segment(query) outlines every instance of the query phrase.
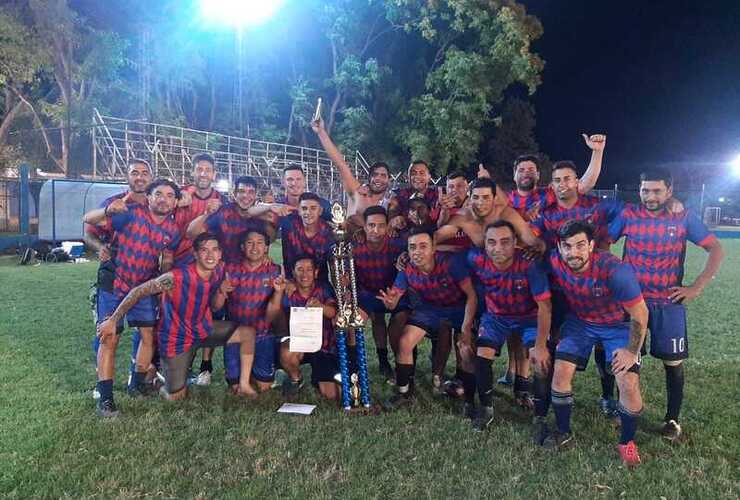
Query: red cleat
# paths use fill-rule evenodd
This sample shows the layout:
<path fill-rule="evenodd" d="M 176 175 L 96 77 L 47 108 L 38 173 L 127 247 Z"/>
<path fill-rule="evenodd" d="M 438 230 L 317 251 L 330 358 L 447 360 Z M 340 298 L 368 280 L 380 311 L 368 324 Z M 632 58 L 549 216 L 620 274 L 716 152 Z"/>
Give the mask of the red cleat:
<path fill-rule="evenodd" d="M 624 465 L 628 467 L 635 467 L 641 463 L 641 459 L 638 452 L 638 449 L 634 441 L 629 441 L 626 445 L 619 444 L 618 447 L 619 453 L 621 458 Z"/>

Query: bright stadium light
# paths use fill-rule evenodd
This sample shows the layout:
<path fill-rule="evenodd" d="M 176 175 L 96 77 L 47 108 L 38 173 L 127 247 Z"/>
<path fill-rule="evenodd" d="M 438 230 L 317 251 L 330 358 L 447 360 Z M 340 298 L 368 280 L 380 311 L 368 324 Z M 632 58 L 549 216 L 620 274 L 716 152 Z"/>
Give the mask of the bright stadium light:
<path fill-rule="evenodd" d="M 232 26 L 236 28 L 258 25 L 269 19 L 281 6 L 285 0 L 200 0 L 200 8 L 202 16 L 206 19 L 212 22 L 225 25 Z"/>
<path fill-rule="evenodd" d="M 738 154 L 733 161 L 730 162 L 731 171 L 734 176 L 740 178 L 740 154 Z"/>

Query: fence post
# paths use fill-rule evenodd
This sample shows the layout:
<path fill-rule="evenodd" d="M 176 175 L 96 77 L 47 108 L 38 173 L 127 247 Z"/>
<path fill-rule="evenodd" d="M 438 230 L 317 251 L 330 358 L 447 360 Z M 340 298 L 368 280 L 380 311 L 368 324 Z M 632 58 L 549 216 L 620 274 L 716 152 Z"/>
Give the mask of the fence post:
<path fill-rule="evenodd" d="M 20 204 L 20 208 L 19 212 L 20 220 L 19 226 L 20 232 L 24 239 L 28 237 L 29 231 L 29 195 L 30 191 L 29 186 L 29 172 L 30 168 L 26 163 L 19 166 L 20 181 L 19 190 Z"/>

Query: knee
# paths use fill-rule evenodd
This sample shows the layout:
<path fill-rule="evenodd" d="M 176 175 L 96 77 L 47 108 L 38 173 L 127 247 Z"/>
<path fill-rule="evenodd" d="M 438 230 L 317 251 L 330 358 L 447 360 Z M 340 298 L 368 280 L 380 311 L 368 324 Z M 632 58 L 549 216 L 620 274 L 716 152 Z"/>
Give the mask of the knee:
<path fill-rule="evenodd" d="M 677 367 L 682 365 L 683 361 L 684 360 L 664 360 L 663 363 L 665 367 Z"/>
<path fill-rule="evenodd" d="M 487 347 L 478 347 L 476 353 L 477 356 L 491 361 L 495 358 L 496 352 L 495 348 Z"/>

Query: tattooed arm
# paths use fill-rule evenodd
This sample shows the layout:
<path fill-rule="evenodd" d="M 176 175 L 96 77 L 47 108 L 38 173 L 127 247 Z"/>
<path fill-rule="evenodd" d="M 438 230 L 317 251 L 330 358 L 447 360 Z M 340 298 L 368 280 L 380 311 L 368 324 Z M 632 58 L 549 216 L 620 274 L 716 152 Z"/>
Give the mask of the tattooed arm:
<path fill-rule="evenodd" d="M 130 291 L 118 306 L 111 316 L 103 321 L 98 325 L 97 333 L 103 343 L 106 338 L 116 334 L 116 325 L 135 304 L 144 297 L 158 294 L 162 292 L 171 290 L 174 285 L 174 280 L 171 273 L 167 273 L 148 281 L 136 287 Z"/>
<path fill-rule="evenodd" d="M 644 300 L 640 300 L 639 302 L 631 306 L 625 308 L 630 317 L 630 323 L 629 340 L 626 347 L 615 351 L 614 357 L 612 363 L 612 369 L 615 374 L 628 371 L 634 364 L 638 362 L 640 351 L 647 331 L 648 311 Z"/>

